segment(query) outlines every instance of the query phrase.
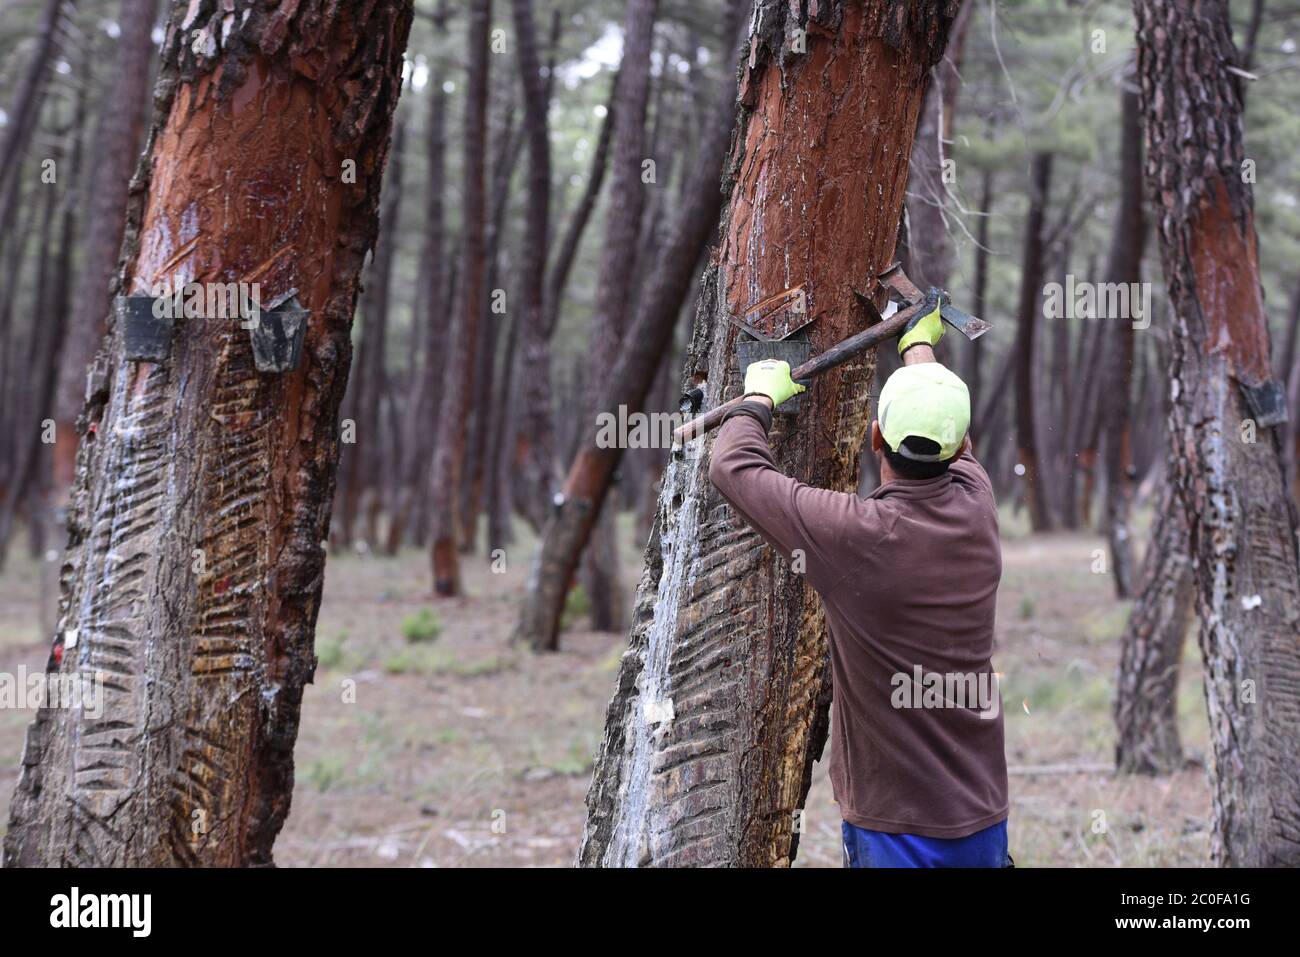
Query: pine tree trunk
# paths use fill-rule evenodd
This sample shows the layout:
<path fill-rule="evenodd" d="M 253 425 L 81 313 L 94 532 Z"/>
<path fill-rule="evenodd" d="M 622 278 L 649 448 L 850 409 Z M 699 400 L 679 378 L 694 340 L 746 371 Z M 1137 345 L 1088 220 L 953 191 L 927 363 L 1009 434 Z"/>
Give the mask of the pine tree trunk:
<path fill-rule="evenodd" d="M 87 370 L 102 339 L 110 304 L 110 290 L 121 249 L 131 175 L 137 164 L 148 104 L 147 89 L 155 50 L 150 36 L 158 13 L 158 0 L 122 0 L 120 32 L 107 88 L 113 91 L 106 98 L 92 139 L 95 161 L 90 166 L 85 196 L 86 224 L 82 268 L 77 279 L 55 395 L 56 444 L 54 482 L 58 498 L 64 501 L 73 481 L 77 449 L 76 418 L 84 402 Z"/>
<path fill-rule="evenodd" d="M 510 321 L 505 312 L 498 311 L 495 305 L 495 295 L 500 286 L 503 261 L 507 255 L 504 249 L 505 220 L 510 194 L 509 186 L 521 155 L 524 141 L 515 128 L 513 103 L 506 106 L 497 141 L 497 154 L 493 167 L 490 194 L 493 198 L 485 240 L 485 289 L 492 293 L 484 299 L 480 324 L 471 413 L 472 428 L 468 440 L 465 469 L 461 480 L 459 511 L 461 515 L 459 549 L 462 553 L 472 553 L 475 547 L 488 467 L 489 440 L 493 429 L 496 358 L 501 325 Z"/>
<path fill-rule="evenodd" d="M 386 459 L 387 442 L 381 416 L 386 388 L 386 357 L 390 306 L 390 291 L 397 243 L 401 225 L 404 128 L 399 125 L 394 132 L 384 191 L 379 235 L 372 258 L 361 306 L 362 324 L 359 370 L 363 373 L 357 385 L 365 386 L 358 391 L 356 430 L 357 444 L 347 451 L 357 457 L 356 498 L 364 519 L 363 537 L 369 549 L 379 550 L 378 529 L 382 483 L 390 467 Z"/>
<path fill-rule="evenodd" d="M 1116 765 L 1121 773 L 1166 774 L 1178 769 L 1183 759 L 1176 714 L 1178 678 L 1183 646 L 1192 617 L 1194 585 L 1189 554 L 1187 517 L 1176 493 L 1166 481 L 1157 507 L 1141 575 L 1139 590 L 1121 640 L 1121 654 L 1114 711 L 1117 732 Z"/>
<path fill-rule="evenodd" d="M 1213 856 L 1217 863 L 1236 866 L 1300 865 L 1300 624 L 1300 571 L 1297 567 L 1297 510 L 1285 491 L 1281 428 L 1255 427 L 1241 387 L 1262 386 L 1272 374 L 1267 322 L 1261 295 L 1252 190 L 1242 173 L 1244 159 L 1241 80 L 1229 71 L 1237 62 L 1225 0 L 1135 0 L 1148 192 L 1152 200 L 1172 315 L 1169 426 L 1176 486 L 1189 518 L 1215 770 Z"/>
<path fill-rule="evenodd" d="M 104 674 L 100 715 L 87 708 L 43 708 L 30 726 L 5 841 L 6 865 L 268 865 L 292 792 L 293 757 L 303 686 L 314 674 L 313 634 L 321 593 L 325 539 L 338 454 L 338 409 L 351 357 L 349 331 L 363 259 L 374 241 L 380 188 L 412 4 L 303 4 L 290 13 L 247 2 L 240 11 L 199 16 L 197 5 L 176 3 L 169 14 L 153 127 L 128 211 L 120 288 L 144 293 L 157 282 L 260 282 L 264 303 L 295 289 L 310 318 L 299 364 L 289 373 L 258 373 L 247 331 L 237 319 L 178 319 L 165 362 L 126 362 L 120 328 L 113 322 L 95 363 L 83 423 L 61 586 L 59 636 L 46 668 L 65 674 Z"/>
<path fill-rule="evenodd" d="M 994 170 L 991 166 L 982 173 L 980 199 L 980 215 L 977 222 L 972 303 L 974 314 L 982 318 L 986 314 L 990 251 L 990 227 L 994 198 Z M 979 408 L 983 395 L 983 369 L 984 347 L 980 341 L 970 343 L 970 365 L 967 382 L 973 409 Z M 976 420 L 970 425 L 973 440 L 983 436 L 988 423 Z M 999 381 L 998 388 L 1003 386 Z"/>
<path fill-rule="evenodd" d="M 50 66 L 58 52 L 58 32 L 59 22 L 66 5 L 65 0 L 45 0 L 39 28 L 35 36 L 35 49 L 22 75 L 13 103 L 7 111 L 3 136 L 0 140 L 0 246 L 22 234 L 14 234 L 12 229 L 19 204 L 23 159 L 36 127 L 44 98 Z M 7 284 L 14 282 L 15 274 L 11 273 L 5 277 Z"/>
<path fill-rule="evenodd" d="M 466 457 L 466 442 L 480 325 L 484 303 L 486 204 L 485 177 L 490 54 L 491 0 L 472 0 L 469 11 L 469 62 L 464 135 L 464 179 L 462 218 L 462 268 L 460 272 L 459 319 L 450 338 L 448 355 L 436 357 L 447 382 L 438 411 L 438 437 L 429 475 L 433 526 L 431 552 L 434 592 L 442 597 L 459 596 L 462 592 L 457 545 L 459 528 L 456 505 Z M 435 353 L 429 353 L 427 360 L 435 360 Z"/>
<path fill-rule="evenodd" d="M 960 88 L 960 69 L 965 31 L 976 6 L 975 0 L 964 0 L 952 27 L 945 57 L 935 67 L 925 96 L 913 146 L 906 205 L 908 217 L 908 275 L 922 290 L 931 286 L 946 287 L 952 267 L 951 227 L 946 212 L 948 187 L 945 181 L 945 162 L 949 157 L 957 93 Z"/>
<path fill-rule="evenodd" d="M 56 263 L 66 264 L 66 246 L 56 249 L 60 201 L 66 202 L 66 192 L 46 187 L 43 197 L 35 290 L 27 353 L 24 364 L 25 385 L 17 394 L 20 401 L 12 412 L 13 421 L 25 424 L 13 438 L 13 469 L 9 476 L 8 494 L 0 497 L 0 569 L 4 566 L 16 515 L 21 508 L 29 514 L 37 510 L 40 458 L 43 449 L 40 424 L 47 415 L 66 318 L 67 298 L 67 274 L 57 274 Z M 70 165 L 60 149 L 52 152 L 56 163 Z"/>
<path fill-rule="evenodd" d="M 1111 354 L 1103 370 L 1108 382 L 1102 394 L 1106 476 L 1106 530 L 1117 598 L 1128 598 L 1132 592 L 1133 581 L 1131 529 L 1129 523 L 1134 478 L 1130 443 L 1132 379 L 1135 329 L 1133 316 L 1103 318 L 1111 327 L 1101 346 Z M 1138 95 L 1134 89 L 1122 92 L 1119 180 L 1120 196 L 1106 272 L 1106 282 L 1138 285 L 1141 281 L 1141 263 L 1146 243 L 1146 229 L 1142 212 L 1141 179 L 1141 134 Z"/>
<path fill-rule="evenodd" d="M 642 410 L 694 279 L 695 267 L 715 233 L 722 204 L 719 175 L 727 154 L 735 105 L 735 80 L 729 75 L 717 98 L 697 151 L 695 166 L 685 180 L 685 189 L 644 297 L 639 298 L 635 320 L 625 336 L 594 406 L 615 415 L 621 406 L 631 415 Z M 607 500 L 615 472 L 623 460 L 624 446 L 601 442 L 594 423 L 579 435 L 579 447 L 567 474 L 560 503 L 547 523 L 531 574 L 514 639 L 541 651 L 558 650 L 560 621 L 570 583 Z M 740 16 L 749 0 L 731 0 L 725 35 L 738 36 Z"/>
<path fill-rule="evenodd" d="M 1035 380 L 1035 345 L 1041 310 L 1044 273 L 1044 216 L 1049 197 L 1052 153 L 1039 152 L 1032 158 L 1030 178 L 1030 206 L 1026 222 L 1015 350 L 1016 357 L 1015 384 L 1017 445 L 1020 464 L 1023 468 L 1022 482 L 1034 532 L 1048 530 L 1055 525 L 1046 489 L 1047 477 L 1039 440 L 1037 411 L 1040 407 Z"/>
<path fill-rule="evenodd" d="M 624 26 L 624 47 L 615 96 L 612 171 L 597 290 L 589 337 L 593 356 L 616 355 L 629 321 L 632 283 L 641 248 L 638 241 L 648 190 L 661 187 L 648 184 L 643 178 L 646 149 L 645 123 L 649 99 L 651 51 L 658 0 L 628 0 Z M 615 507 L 596 521 L 582 559 L 581 579 L 590 599 L 594 629 L 609 631 L 622 630 L 625 595 L 620 581 Z M 593 362 L 585 372 L 590 388 L 583 393 L 579 442 L 584 442 L 586 432 L 594 428 L 595 414 L 612 410 L 598 408 L 595 399 L 610 371 Z"/>
<path fill-rule="evenodd" d="M 405 410 L 401 444 L 400 489 L 394 505 L 385 553 L 395 555 L 405 534 L 416 540 L 417 514 L 427 494 L 425 469 L 431 460 L 435 444 L 443 374 L 441 358 L 447 346 L 448 319 L 451 308 L 444 286 L 449 270 L 446 263 L 454 261 L 445 256 L 446 123 L 447 99 L 443 86 L 445 80 L 437 57 L 429 61 L 429 80 L 426 86 L 429 106 L 426 130 L 427 179 L 425 186 L 426 205 L 423 211 L 423 245 L 421 255 L 421 274 L 414 321 L 422 324 L 424 345 L 411 395 Z M 433 16 L 435 31 L 444 34 L 450 14 L 449 0 L 440 0 Z"/>
<path fill-rule="evenodd" d="M 542 75 L 532 0 L 511 0 L 518 39 L 518 61 L 524 106 L 524 130 L 529 158 L 523 251 L 521 264 L 522 308 L 518 318 L 514 345 L 506 371 L 508 386 L 503 423 L 512 426 L 497 450 L 498 484 L 504 485 L 502 454 L 513 454 L 515 428 L 528 437 L 521 484 L 526 493 L 521 499 L 525 513 L 540 531 L 550 508 L 550 498 L 555 481 L 555 444 L 550 342 L 555 328 L 554 320 L 548 318 L 546 259 L 550 233 L 551 161 L 547 113 L 549 104 L 548 85 Z M 596 171 L 595 189 L 603 170 L 603 161 Z"/>
<path fill-rule="evenodd" d="M 630 636 L 595 766 L 580 865 L 788 865 L 797 851 L 797 819 L 826 737 L 830 684 L 824 609 L 802 577 L 768 550 L 707 483 L 707 438 L 667 468 Z M 749 54 L 741 79 L 739 123 L 725 187 L 730 198 L 719 247 L 706 274 L 687 366 L 688 380 L 703 382 L 708 407 L 738 393 L 737 330 L 727 317 L 795 285 L 803 285 L 813 320 L 806 328 L 815 353 L 859 330 L 866 320 L 854 299 L 892 259 L 905 191 L 910 150 L 928 71 L 941 55 L 955 5 L 925 2 L 820 2 L 807 20 L 787 3 L 761 0 L 752 20 Z M 795 419 L 780 415 L 775 437 L 778 462 L 787 473 L 821 487 L 852 491 L 868 416 L 872 359 L 864 356 L 817 379 Z"/>

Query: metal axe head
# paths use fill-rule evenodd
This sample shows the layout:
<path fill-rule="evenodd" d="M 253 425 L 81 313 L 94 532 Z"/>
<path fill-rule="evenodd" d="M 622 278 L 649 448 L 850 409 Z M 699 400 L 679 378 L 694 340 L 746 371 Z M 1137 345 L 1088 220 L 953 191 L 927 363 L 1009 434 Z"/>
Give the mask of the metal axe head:
<path fill-rule="evenodd" d="M 918 288 L 902 270 L 901 263 L 896 262 L 877 276 L 881 285 L 898 294 L 904 302 L 904 308 L 914 305 L 924 300 L 931 303 L 940 301 L 940 316 L 945 322 L 972 341 L 979 338 L 991 328 L 990 324 L 952 305 L 950 293 L 932 286 L 925 294 Z"/>
<path fill-rule="evenodd" d="M 974 341 L 987 332 L 991 327 L 988 323 L 953 306 L 947 300 L 946 292 L 940 310 L 940 317 L 969 340 Z"/>

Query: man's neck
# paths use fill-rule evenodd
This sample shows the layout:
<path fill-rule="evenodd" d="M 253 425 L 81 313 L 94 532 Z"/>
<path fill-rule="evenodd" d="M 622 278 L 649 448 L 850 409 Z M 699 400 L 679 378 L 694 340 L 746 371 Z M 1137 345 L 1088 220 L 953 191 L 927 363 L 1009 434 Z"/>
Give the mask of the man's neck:
<path fill-rule="evenodd" d="M 878 456 L 880 476 L 880 484 L 882 485 L 897 481 L 901 478 L 893 469 L 883 455 Z"/>

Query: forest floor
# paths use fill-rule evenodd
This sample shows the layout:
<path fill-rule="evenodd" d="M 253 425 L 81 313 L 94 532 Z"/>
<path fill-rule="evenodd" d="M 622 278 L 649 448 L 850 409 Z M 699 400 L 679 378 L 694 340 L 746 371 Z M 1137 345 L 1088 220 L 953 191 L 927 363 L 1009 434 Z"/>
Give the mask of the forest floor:
<path fill-rule="evenodd" d="M 573 862 L 584 819 L 584 797 L 626 635 L 586 631 L 579 614 L 559 654 L 536 657 L 507 641 L 534 542 L 523 535 L 497 574 L 481 556 L 468 556 L 464 568 L 468 599 L 432 602 L 427 557 L 411 549 L 393 560 L 355 554 L 330 555 L 317 633 L 318 671 L 304 698 L 292 811 L 276 846 L 276 860 L 284 866 L 568 866 Z M 995 666 L 1002 672 L 1011 785 L 1010 844 L 1018 866 L 1192 866 L 1208 864 L 1210 803 L 1206 723 L 1196 642 L 1188 640 L 1179 701 L 1180 726 L 1189 760 L 1186 769 L 1166 778 L 1120 778 L 1108 772 L 1115 746 L 1111 715 L 1119 637 L 1128 607 L 1114 600 L 1109 576 L 1092 571 L 1101 538 L 1087 533 L 1028 537 L 1021 520 L 1004 513 L 1004 571 L 999 600 Z M 38 624 L 40 569 L 16 542 L 0 582 L 0 672 L 42 668 L 49 648 Z M 839 817 L 823 761 L 816 767 L 796 866 L 840 866 Z M 5 825 L 30 711 L 0 708 L 0 832 Z M 624 523 L 622 572 L 630 599 L 641 570 L 641 539 Z"/>

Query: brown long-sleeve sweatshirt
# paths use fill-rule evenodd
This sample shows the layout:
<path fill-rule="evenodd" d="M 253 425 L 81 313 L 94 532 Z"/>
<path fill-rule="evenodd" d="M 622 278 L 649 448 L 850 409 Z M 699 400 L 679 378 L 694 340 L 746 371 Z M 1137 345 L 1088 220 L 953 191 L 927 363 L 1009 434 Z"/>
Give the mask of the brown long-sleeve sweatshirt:
<path fill-rule="evenodd" d="M 762 403 L 746 402 L 724 422 L 711 454 L 710 479 L 739 515 L 787 558 L 802 549 L 807 578 L 825 603 L 831 634 L 834 736 L 829 774 L 844 820 L 870 830 L 938 838 L 961 838 L 1007 818 L 1008 792 L 1001 700 L 991 666 L 996 594 L 1002 570 L 996 509 L 989 476 L 967 451 L 940 478 L 888 482 L 866 497 L 814 488 L 782 474 L 775 466 L 766 437 L 772 414 Z"/>

